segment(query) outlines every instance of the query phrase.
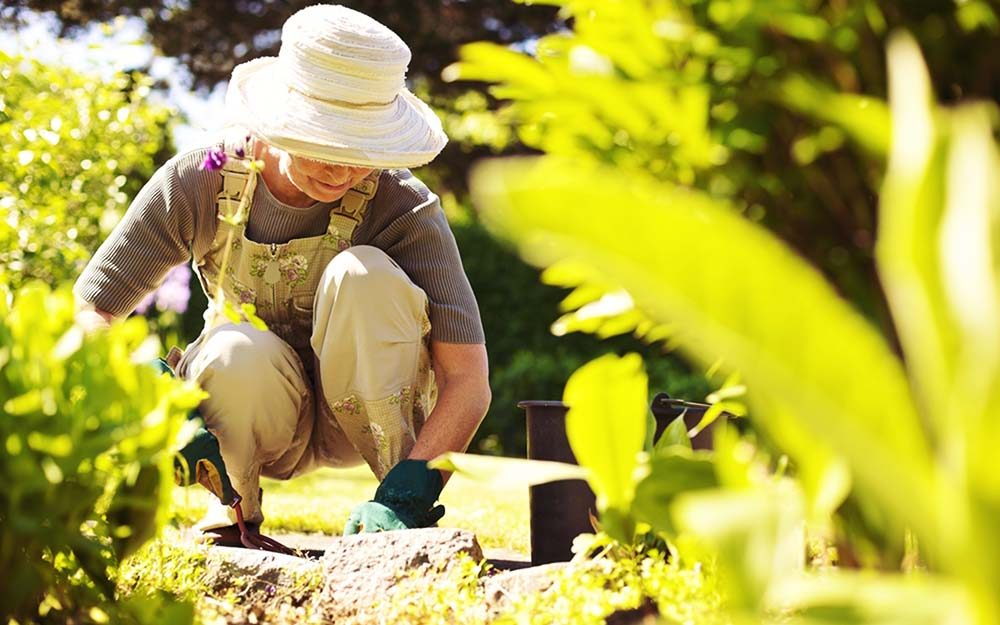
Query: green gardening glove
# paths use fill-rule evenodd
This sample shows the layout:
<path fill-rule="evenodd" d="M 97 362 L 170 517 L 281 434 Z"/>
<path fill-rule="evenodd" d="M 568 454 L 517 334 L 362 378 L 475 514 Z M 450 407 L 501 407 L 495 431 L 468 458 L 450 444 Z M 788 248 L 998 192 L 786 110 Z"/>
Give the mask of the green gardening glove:
<path fill-rule="evenodd" d="M 196 408 L 188 414 L 188 419 L 198 421 L 201 425 L 185 446 L 177 452 L 174 458 L 175 481 L 178 485 L 187 486 L 198 482 L 219 498 L 224 505 L 231 505 L 240 498 L 235 491 L 227 473 L 216 436 L 206 429 L 201 416 Z M 162 358 L 150 363 L 159 372 L 174 376 L 173 371 Z"/>
<path fill-rule="evenodd" d="M 220 449 L 218 439 L 202 425 L 187 444 L 177 452 L 174 459 L 175 481 L 180 485 L 187 486 L 198 482 L 215 495 L 224 505 L 231 506 L 238 498 L 227 473 Z M 200 420 L 200 415 L 192 417 Z"/>
<path fill-rule="evenodd" d="M 443 488 L 443 478 L 438 470 L 429 469 L 425 460 L 404 460 L 392 468 L 377 489 L 373 500 L 356 506 L 350 515 L 345 526 L 344 535 L 426 527 L 434 525 L 445 513 L 444 507 L 435 503 Z"/>

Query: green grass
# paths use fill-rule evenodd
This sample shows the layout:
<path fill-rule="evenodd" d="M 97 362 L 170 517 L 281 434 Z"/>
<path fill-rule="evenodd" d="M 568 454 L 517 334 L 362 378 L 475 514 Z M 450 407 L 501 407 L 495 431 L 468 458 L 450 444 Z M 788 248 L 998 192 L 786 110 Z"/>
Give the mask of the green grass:
<path fill-rule="evenodd" d="M 348 469 L 324 469 L 287 481 L 263 480 L 264 531 L 273 533 L 292 532 L 319 532 L 339 535 L 353 506 L 372 497 L 378 483 L 367 466 Z M 501 548 L 529 554 L 529 530 L 528 493 L 526 489 L 513 487 L 486 491 L 482 485 L 459 476 L 453 476 L 440 497 L 448 512 L 438 525 L 473 531 L 484 548 Z M 176 518 L 183 524 L 193 524 L 205 511 L 212 496 L 199 486 L 185 489 L 179 488 L 175 491 Z"/>
<path fill-rule="evenodd" d="M 426 571 L 402 580 L 394 591 L 380 600 L 378 610 L 385 622 L 430 625 L 479 625 L 488 621 L 501 625 L 521 623 L 564 623 L 568 625 L 600 625 L 608 614 L 621 610 L 649 609 L 652 605 L 671 622 L 711 625 L 724 622 L 714 576 L 697 562 L 674 558 L 669 561 L 644 547 L 615 547 L 603 556 L 556 574 L 552 591 L 518 597 L 491 620 L 486 609 L 487 591 L 482 574 L 486 565 L 464 557 L 429 584 Z M 168 527 L 160 539 L 153 541 L 125 563 L 118 578 L 119 589 L 129 601 L 158 601 L 168 606 L 170 596 L 188 602 L 200 623 L 226 625 L 267 622 L 279 625 L 318 622 L 320 616 L 311 602 L 297 603 L 296 593 L 262 596 L 236 587 L 229 592 L 207 591 L 204 585 L 206 546 L 190 544 L 175 527 Z M 352 506 L 371 497 L 378 483 L 366 467 L 344 470 L 321 470 L 287 482 L 263 481 L 266 533 L 299 532 L 340 533 Z M 528 490 L 512 487 L 490 488 L 455 475 L 441 497 L 448 511 L 440 526 L 467 529 L 475 533 L 483 547 L 514 550 L 526 554 L 529 550 Z M 175 518 L 181 526 L 195 522 L 204 512 L 212 495 L 199 487 L 175 490 Z M 307 583 L 319 584 L 318 578 Z"/>

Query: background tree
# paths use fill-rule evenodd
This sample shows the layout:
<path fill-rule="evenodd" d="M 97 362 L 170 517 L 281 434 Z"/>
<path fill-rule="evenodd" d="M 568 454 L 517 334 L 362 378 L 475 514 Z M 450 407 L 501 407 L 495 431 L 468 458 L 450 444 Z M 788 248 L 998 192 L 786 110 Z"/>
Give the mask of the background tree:
<path fill-rule="evenodd" d="M 233 2 L 152 0 L 12 0 L 0 14 L 6 20 L 16 20 L 24 9 L 53 12 L 59 19 L 63 36 L 70 36 L 92 23 L 106 22 L 122 15 L 139 17 L 145 21 L 153 44 L 161 54 L 179 59 L 194 75 L 196 87 L 210 87 L 228 79 L 234 66 L 257 57 L 277 55 L 280 43 L 280 27 L 296 11 L 316 3 L 308 0 L 238 0 Z M 415 1 L 351 0 L 340 3 L 374 17 L 399 34 L 414 52 L 409 75 L 428 78 L 439 88 L 448 88 L 440 79 L 440 70 L 456 58 L 457 47 L 462 43 L 483 40 L 506 44 L 520 42 L 553 30 L 558 24 L 555 6 L 521 5 L 508 1 L 419 0 Z"/>

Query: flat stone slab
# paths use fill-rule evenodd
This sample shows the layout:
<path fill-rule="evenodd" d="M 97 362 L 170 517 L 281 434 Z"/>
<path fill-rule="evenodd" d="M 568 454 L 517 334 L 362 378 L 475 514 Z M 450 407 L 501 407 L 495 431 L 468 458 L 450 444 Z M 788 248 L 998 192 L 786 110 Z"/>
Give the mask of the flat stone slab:
<path fill-rule="evenodd" d="M 494 615 L 510 605 L 515 599 L 527 595 L 547 591 L 554 583 L 557 575 L 571 565 L 567 562 L 560 562 L 533 567 L 507 571 L 493 575 L 483 580 L 483 588 L 489 612 Z"/>
<path fill-rule="evenodd" d="M 234 590 L 254 594 L 291 596 L 300 601 L 315 591 L 322 569 L 318 560 L 264 551 L 230 547 L 213 546 L 208 548 L 206 558 L 207 584 L 215 592 Z"/>
<path fill-rule="evenodd" d="M 430 575 L 436 571 L 445 569 L 461 555 L 465 554 L 478 561 L 483 559 L 483 553 L 474 535 L 468 531 L 445 528 L 428 528 L 357 535 L 339 538 L 330 543 L 321 559 L 323 586 L 316 598 L 317 606 L 326 621 L 338 622 L 377 622 L 376 604 L 387 598 L 399 579 L 414 572 Z"/>
<path fill-rule="evenodd" d="M 300 552 L 300 557 L 255 550 L 214 546 L 207 549 L 207 584 L 215 592 L 232 590 L 264 600 L 290 598 L 297 605 L 307 604 L 328 623 L 379 623 L 379 603 L 388 599 L 399 580 L 413 573 L 427 577 L 426 583 L 434 584 L 433 574 L 446 568 L 464 553 L 476 561 L 486 558 L 495 566 L 490 574 L 481 579 L 487 615 L 495 616 L 518 597 L 547 590 L 568 562 L 531 567 L 527 554 L 502 549 L 482 550 L 472 532 L 448 528 L 428 528 L 339 537 L 322 534 L 272 534 L 273 538 Z"/>
<path fill-rule="evenodd" d="M 343 537 L 320 533 L 308 533 L 291 532 L 267 534 L 285 545 L 300 552 L 309 557 L 320 558 L 328 548 Z M 527 568 L 531 566 L 530 555 L 516 550 L 501 548 L 494 548 L 482 547 L 483 556 L 494 568 L 502 571 Z"/>

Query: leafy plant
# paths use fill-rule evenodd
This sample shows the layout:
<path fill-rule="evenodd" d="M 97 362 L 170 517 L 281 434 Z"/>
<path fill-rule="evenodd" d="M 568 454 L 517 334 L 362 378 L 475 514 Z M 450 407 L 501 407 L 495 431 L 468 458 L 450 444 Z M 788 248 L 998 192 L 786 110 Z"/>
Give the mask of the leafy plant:
<path fill-rule="evenodd" d="M 88 336 L 74 324 L 75 305 L 68 287 L 52 292 L 46 286 L 33 282 L 14 294 L 0 286 L 0 397 L 2 401 L 0 473 L 6 486 L 0 494 L 0 612 L 22 621 L 65 621 L 165 622 L 191 620 L 190 609 L 174 609 L 167 603 L 138 597 L 115 604 L 114 570 L 117 564 L 153 536 L 166 518 L 173 482 L 172 446 L 188 411 L 204 396 L 195 386 L 160 375 L 134 360 L 150 360 L 145 322 L 135 318 Z"/>
<path fill-rule="evenodd" d="M 958 622 L 1000 623 L 998 550 L 993 528 L 998 498 L 995 474 L 988 460 L 1000 439 L 993 415 L 997 414 L 1000 311 L 995 263 L 1000 193 L 997 186 L 1000 164 L 991 121 L 995 108 L 970 104 L 951 111 L 935 107 L 921 55 L 911 39 L 897 36 L 890 47 L 892 135 L 891 157 L 883 192 L 878 258 L 907 360 L 901 362 L 884 338 L 812 268 L 773 236 L 709 195 L 596 165 L 592 161 L 552 157 L 485 164 L 474 173 L 473 189 L 491 227 L 516 242 L 524 257 L 597 294 L 623 288 L 651 323 L 672 325 L 672 339 L 692 360 L 742 374 L 753 421 L 795 461 L 805 500 L 784 480 L 765 482 L 762 488 L 683 494 L 673 503 L 671 516 L 681 531 L 698 535 L 715 549 L 736 615 L 754 619 L 770 618 L 787 607 L 788 584 L 800 586 L 793 606 L 798 623 L 830 622 L 832 608 L 841 623 L 881 622 L 888 605 L 903 613 L 948 614 Z M 935 594 L 913 607 L 914 587 L 888 575 L 865 577 L 871 592 L 852 595 L 845 590 L 866 583 L 849 575 L 833 580 L 804 575 L 780 546 L 802 518 L 835 509 L 845 490 L 848 474 L 856 497 L 898 535 L 911 530 L 932 575 L 926 582 Z M 629 222 L 603 219 L 608 205 L 629 206 Z M 671 233 L 672 245 L 664 253 L 659 234 Z M 605 397 L 600 405 L 619 406 L 619 397 Z"/>

